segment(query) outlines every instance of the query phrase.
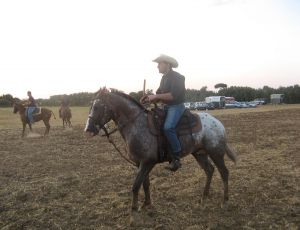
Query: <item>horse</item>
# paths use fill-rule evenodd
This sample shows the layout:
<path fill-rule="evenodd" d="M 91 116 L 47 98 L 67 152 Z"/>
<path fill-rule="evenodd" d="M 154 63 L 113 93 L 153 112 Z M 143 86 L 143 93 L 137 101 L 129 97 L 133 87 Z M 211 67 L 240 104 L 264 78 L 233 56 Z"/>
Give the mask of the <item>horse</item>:
<path fill-rule="evenodd" d="M 37 114 L 33 114 L 33 118 L 34 122 L 37 122 L 43 120 L 44 124 L 45 124 L 46 128 L 44 135 L 45 137 L 48 133 L 49 135 L 50 125 L 49 121 L 53 113 L 53 115 L 56 120 L 54 113 L 50 110 L 46 108 L 40 108 L 41 112 Z M 22 123 L 23 124 L 22 137 L 24 137 L 24 136 L 26 125 L 27 123 L 29 126 L 30 130 L 32 130 L 32 127 L 28 118 L 25 113 L 26 113 L 26 108 L 22 103 L 16 102 L 15 101 L 13 108 L 13 113 L 15 113 L 19 112 Z"/>
<path fill-rule="evenodd" d="M 142 207 L 152 206 L 150 191 L 150 185 L 149 174 L 156 164 L 160 163 L 158 152 L 158 142 L 157 137 L 152 134 L 149 129 L 147 116 L 148 110 L 142 105 L 130 96 L 124 93 L 118 92 L 109 92 L 100 90 L 91 106 L 85 129 L 86 134 L 91 137 L 97 135 L 100 129 L 109 121 L 113 120 L 126 144 L 128 148 L 128 158 L 139 168 L 132 187 L 132 198 L 131 211 L 133 213 L 139 210 L 138 201 L 138 194 L 142 184 L 145 195 L 145 199 Z M 203 202 L 208 197 L 211 182 L 214 171 L 214 167 L 209 159 L 210 158 L 218 169 L 223 182 L 224 188 L 223 202 L 225 203 L 229 200 L 228 193 L 228 182 L 229 172 L 225 165 L 224 158 L 225 152 L 232 161 L 236 162 L 237 158 L 236 154 L 227 144 L 225 129 L 222 123 L 211 115 L 206 113 L 199 113 L 198 116 L 202 123 L 202 128 L 199 132 L 182 136 L 179 137 L 182 148 L 182 158 L 191 153 L 200 166 L 204 169 L 207 178 L 202 197 Z"/>
<path fill-rule="evenodd" d="M 61 106 L 60 110 L 59 111 L 59 115 L 63 122 L 63 128 L 65 128 L 65 126 L 72 127 L 71 120 L 70 120 L 72 117 L 71 109 L 67 106 Z"/>

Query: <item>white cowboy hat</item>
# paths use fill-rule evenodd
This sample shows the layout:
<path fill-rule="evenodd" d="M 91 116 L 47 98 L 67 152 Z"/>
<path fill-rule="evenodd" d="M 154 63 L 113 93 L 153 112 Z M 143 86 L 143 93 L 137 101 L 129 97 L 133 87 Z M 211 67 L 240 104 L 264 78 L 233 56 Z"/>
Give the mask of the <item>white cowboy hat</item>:
<path fill-rule="evenodd" d="M 153 62 L 159 63 L 161 62 L 165 62 L 170 64 L 172 68 L 177 68 L 178 66 L 178 62 L 176 61 L 177 60 L 167 55 L 163 54 L 160 55 L 160 56 L 153 60 Z"/>

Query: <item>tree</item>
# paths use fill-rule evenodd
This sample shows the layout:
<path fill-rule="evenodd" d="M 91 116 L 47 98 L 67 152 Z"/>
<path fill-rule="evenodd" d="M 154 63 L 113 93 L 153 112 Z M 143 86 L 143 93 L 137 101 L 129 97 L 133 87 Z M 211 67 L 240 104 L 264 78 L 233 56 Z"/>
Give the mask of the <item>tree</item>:
<path fill-rule="evenodd" d="M 187 89 L 186 92 L 185 100 L 189 102 L 195 102 L 204 101 L 206 97 L 211 96 L 217 95 L 212 91 L 208 91 L 207 88 L 207 86 L 205 86 L 200 89 L 201 90 L 193 89 Z"/>
<path fill-rule="evenodd" d="M 222 88 L 227 88 L 227 84 L 223 83 L 219 83 L 214 86 L 215 89 Z"/>
<path fill-rule="evenodd" d="M 5 95 L 0 96 L 0 107 L 9 107 L 13 105 L 14 101 L 14 100 L 13 96 L 9 94 L 5 94 Z"/>

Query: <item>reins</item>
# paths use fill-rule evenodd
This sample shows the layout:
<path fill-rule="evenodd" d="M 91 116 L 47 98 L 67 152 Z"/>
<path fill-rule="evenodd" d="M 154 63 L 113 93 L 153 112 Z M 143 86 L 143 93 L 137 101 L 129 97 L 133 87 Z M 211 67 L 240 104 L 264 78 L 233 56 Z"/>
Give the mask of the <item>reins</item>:
<path fill-rule="evenodd" d="M 117 146 L 113 140 L 110 136 L 110 135 L 111 134 L 117 131 L 119 129 L 115 129 L 114 132 L 111 132 L 109 133 L 105 127 L 103 125 L 102 129 L 103 129 L 105 133 L 106 134 L 101 136 L 106 136 L 109 143 L 111 143 L 117 151 L 121 157 L 131 164 L 135 166 L 139 166 L 137 164 L 125 156 Z M 128 154 L 128 153 L 125 147 L 124 149 L 126 153 L 127 156 Z"/>
<path fill-rule="evenodd" d="M 104 125 L 101 129 L 103 129 L 105 133 L 105 134 L 101 136 L 106 136 L 109 143 L 111 143 L 117 151 L 121 157 L 131 164 L 137 167 L 138 165 L 133 161 L 129 159 L 129 158 L 125 156 L 127 155 L 128 157 L 128 153 L 126 148 L 124 148 L 125 152 L 125 154 L 123 154 L 119 148 L 117 146 L 113 140 L 110 136 L 112 134 L 116 132 L 117 131 L 121 131 L 124 127 L 125 129 L 126 125 L 132 121 L 136 120 L 143 112 L 148 111 L 145 109 L 146 110 L 141 110 L 136 116 L 128 121 L 126 122 L 128 123 L 124 124 L 120 127 L 115 128 L 111 131 L 109 133 Z"/>

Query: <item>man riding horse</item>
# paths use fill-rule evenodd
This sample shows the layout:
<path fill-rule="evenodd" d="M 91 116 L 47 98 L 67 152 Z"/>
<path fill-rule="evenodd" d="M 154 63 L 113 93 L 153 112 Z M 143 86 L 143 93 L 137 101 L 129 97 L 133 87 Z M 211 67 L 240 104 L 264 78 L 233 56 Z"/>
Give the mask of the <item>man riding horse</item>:
<path fill-rule="evenodd" d="M 178 62 L 173 58 L 169 56 L 165 55 L 161 55 L 152 61 L 158 63 L 158 67 L 159 73 L 163 74 L 158 90 L 156 91 L 156 95 L 147 95 L 141 98 L 141 103 L 145 103 L 147 101 L 154 103 L 161 102 L 165 104 L 164 109 L 166 112 L 166 117 L 163 129 L 171 148 L 171 154 L 172 160 L 169 166 L 166 168 L 172 171 L 176 171 L 181 167 L 180 158 L 182 151 L 181 145 L 176 132 L 176 127 L 179 121 L 185 110 L 184 102 L 186 89 L 185 88 L 185 77 L 179 73 L 172 70 L 178 67 Z"/>
<path fill-rule="evenodd" d="M 39 109 L 39 113 L 36 113 L 37 108 L 36 103 L 30 91 L 28 91 L 27 94 L 29 98 L 27 102 L 25 103 L 17 102 L 17 100 L 14 104 L 14 108 L 13 113 L 19 113 L 23 125 L 22 136 L 23 137 L 24 137 L 25 129 L 28 123 L 29 127 L 31 131 L 32 129 L 31 125 L 35 122 L 39 122 L 37 121 L 43 120 L 44 124 L 45 124 L 46 128 L 44 135 L 46 135 L 49 133 L 50 127 L 49 121 L 52 115 L 53 115 L 55 119 L 55 116 L 51 110 L 45 108 L 41 108 Z M 34 117 L 33 113 L 35 113 Z"/>
<path fill-rule="evenodd" d="M 33 117 L 33 113 L 35 110 L 37 106 L 36 105 L 35 99 L 33 97 L 31 91 L 28 91 L 27 94 L 29 98 L 28 97 L 27 108 L 26 114 L 29 120 L 29 123 L 32 124 L 34 123 Z"/>
<path fill-rule="evenodd" d="M 70 120 L 72 116 L 71 111 L 71 109 L 69 107 L 69 100 L 67 98 L 63 98 L 61 102 L 61 106 L 59 110 L 59 116 L 62 120 L 63 122 L 63 126 L 65 129 L 65 125 L 68 125 L 70 128 L 72 125 Z"/>
<path fill-rule="evenodd" d="M 59 114 L 60 118 L 64 117 L 62 115 L 62 110 L 63 108 L 67 108 L 69 105 L 69 100 L 67 98 L 63 98 L 61 102 L 61 106 L 59 110 Z"/>

